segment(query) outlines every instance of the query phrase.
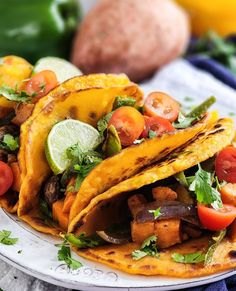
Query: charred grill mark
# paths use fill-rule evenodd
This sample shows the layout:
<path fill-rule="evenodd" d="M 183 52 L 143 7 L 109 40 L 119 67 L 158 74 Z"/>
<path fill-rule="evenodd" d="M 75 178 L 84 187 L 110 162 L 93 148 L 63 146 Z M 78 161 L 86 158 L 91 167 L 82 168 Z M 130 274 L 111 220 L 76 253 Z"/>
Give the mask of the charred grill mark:
<path fill-rule="evenodd" d="M 226 131 L 225 130 L 225 128 L 220 128 L 214 131 L 212 131 L 207 134 L 207 138 L 210 136 L 214 135 L 218 133 Z"/>
<path fill-rule="evenodd" d="M 135 162 L 136 165 L 143 164 L 146 162 L 147 158 L 145 157 L 140 157 L 136 159 L 136 164 Z"/>
<path fill-rule="evenodd" d="M 214 128 L 216 129 L 221 127 L 222 125 L 219 123 L 215 125 Z"/>
<path fill-rule="evenodd" d="M 151 268 L 151 266 L 149 265 L 144 265 L 142 266 L 139 267 L 146 270 L 150 270 Z"/>
<path fill-rule="evenodd" d="M 55 102 L 53 101 L 52 101 L 43 109 L 43 113 L 47 115 L 51 113 L 53 110 L 55 106 Z"/>
<path fill-rule="evenodd" d="M 124 257 L 127 258 L 131 258 L 131 254 L 125 254 Z"/>
<path fill-rule="evenodd" d="M 97 116 L 95 112 L 91 112 L 90 111 L 89 116 L 92 120 L 96 120 Z"/>
<path fill-rule="evenodd" d="M 78 112 L 78 108 L 75 106 L 71 106 L 69 110 L 69 114 L 70 118 L 75 119 L 77 118 Z"/>
<path fill-rule="evenodd" d="M 112 264 L 116 262 L 112 259 L 108 259 L 107 261 Z"/>
<path fill-rule="evenodd" d="M 113 251 L 108 252 L 106 255 L 112 255 L 116 253 Z"/>
<path fill-rule="evenodd" d="M 68 96 L 72 93 L 70 91 L 66 91 L 62 93 L 61 92 L 60 96 L 59 96 L 61 101 L 63 101 L 68 98 Z"/>
<path fill-rule="evenodd" d="M 160 154 L 160 155 L 167 154 L 168 154 L 171 149 L 168 147 L 167 147 L 161 151 Z"/>

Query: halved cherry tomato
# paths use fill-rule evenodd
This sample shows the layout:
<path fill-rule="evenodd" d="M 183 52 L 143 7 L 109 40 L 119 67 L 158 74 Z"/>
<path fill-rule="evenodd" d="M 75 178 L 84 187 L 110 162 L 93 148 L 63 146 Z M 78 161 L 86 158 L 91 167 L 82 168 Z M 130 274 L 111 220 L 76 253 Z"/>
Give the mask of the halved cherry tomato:
<path fill-rule="evenodd" d="M 164 93 L 160 92 L 154 92 L 149 94 L 144 104 L 144 111 L 146 115 L 151 116 L 157 116 L 162 117 L 169 120 L 171 122 L 175 121 L 177 118 L 180 110 L 180 106 L 178 102 L 176 101 L 170 96 Z"/>
<path fill-rule="evenodd" d="M 215 163 L 215 168 L 216 174 L 219 180 L 223 180 L 229 183 L 236 183 L 236 148 L 232 146 L 228 146 L 220 152 L 216 158 Z"/>
<path fill-rule="evenodd" d="M 56 75 L 53 71 L 48 70 L 44 70 L 32 76 L 32 78 L 26 83 L 25 88 L 26 93 L 31 96 L 35 97 L 34 101 L 36 101 L 40 98 L 46 95 L 53 89 L 57 86 L 58 83 Z"/>
<path fill-rule="evenodd" d="M 170 122 L 170 121 L 161 117 L 156 116 L 154 117 L 144 116 L 145 123 L 145 127 L 141 135 L 141 137 L 146 138 L 148 137 L 148 132 L 151 130 L 155 132 L 157 136 L 158 136 L 166 132 L 174 131 L 175 129 L 171 123 Z"/>
<path fill-rule="evenodd" d="M 120 139 L 122 145 L 124 146 L 128 146 L 132 144 L 137 139 L 138 139 L 142 132 L 144 128 L 144 120 L 143 116 L 139 111 L 132 107 L 128 106 L 124 106 L 119 108 L 118 108 L 113 114 L 108 124 L 108 128 L 112 124 L 116 129 Z"/>
<path fill-rule="evenodd" d="M 7 191 L 11 186 L 13 182 L 13 173 L 11 169 L 8 165 L 9 164 L 3 163 L 5 162 L 0 161 L 0 196 L 5 194 Z"/>
<path fill-rule="evenodd" d="M 204 226 L 208 229 L 214 231 L 218 231 L 224 229 L 232 223 L 236 217 L 236 207 L 230 205 L 224 204 L 223 207 L 216 210 L 212 208 L 206 206 L 202 204 L 198 204 L 197 209 L 198 207 L 198 215 L 201 222 L 203 226 Z"/>
<path fill-rule="evenodd" d="M 226 185 L 222 186 L 220 190 L 221 196 L 223 203 L 229 204 L 235 206 L 236 206 L 236 184 L 228 183 Z"/>

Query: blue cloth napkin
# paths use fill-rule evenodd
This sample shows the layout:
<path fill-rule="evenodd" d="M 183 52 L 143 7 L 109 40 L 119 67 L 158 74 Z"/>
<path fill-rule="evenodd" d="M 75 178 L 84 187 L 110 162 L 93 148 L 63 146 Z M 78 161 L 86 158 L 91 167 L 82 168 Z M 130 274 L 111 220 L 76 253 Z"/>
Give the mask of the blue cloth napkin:
<path fill-rule="evenodd" d="M 235 291 L 236 289 L 236 275 L 235 275 L 226 279 L 213 283 L 197 287 L 185 289 L 187 291 L 187 290 L 190 291 Z"/>
<path fill-rule="evenodd" d="M 185 58 L 191 63 L 191 64 L 200 69 L 207 71 L 220 80 L 231 87 L 235 89 L 236 89 L 236 77 L 230 70 L 220 63 L 206 56 L 200 55 L 192 55 Z"/>

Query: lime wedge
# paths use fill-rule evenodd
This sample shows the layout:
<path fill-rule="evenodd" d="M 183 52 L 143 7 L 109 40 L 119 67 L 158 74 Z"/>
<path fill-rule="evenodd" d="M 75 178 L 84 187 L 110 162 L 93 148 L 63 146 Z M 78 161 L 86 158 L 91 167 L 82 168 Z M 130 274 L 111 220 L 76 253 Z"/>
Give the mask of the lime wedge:
<path fill-rule="evenodd" d="M 82 73 L 79 69 L 69 62 L 64 59 L 56 57 L 46 57 L 39 59 L 35 65 L 33 72 L 33 74 L 39 72 L 43 70 L 49 70 L 53 71 L 56 75 L 59 83 L 61 83 L 73 77 L 80 75 L 82 75 Z"/>
<path fill-rule="evenodd" d="M 77 120 L 68 119 L 58 123 L 54 125 L 49 134 L 46 141 L 45 154 L 50 167 L 55 174 L 59 174 L 63 172 L 69 165 L 70 161 L 67 156 L 66 152 L 68 148 L 77 144 L 83 153 L 89 150 L 92 150 L 98 146 L 101 141 L 101 138 L 99 133 L 95 128 L 90 125 Z"/>

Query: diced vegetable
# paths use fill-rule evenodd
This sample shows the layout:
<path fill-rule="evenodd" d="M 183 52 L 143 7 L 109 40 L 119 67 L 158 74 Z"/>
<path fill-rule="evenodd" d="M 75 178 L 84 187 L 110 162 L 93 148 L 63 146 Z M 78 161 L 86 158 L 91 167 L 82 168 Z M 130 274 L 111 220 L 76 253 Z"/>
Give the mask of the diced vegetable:
<path fill-rule="evenodd" d="M 178 102 L 176 101 L 170 96 L 164 93 L 160 92 L 151 92 L 146 99 L 144 106 L 144 113 L 149 116 L 155 116 L 161 117 L 170 121 L 171 122 L 175 121 L 177 118 L 180 110 L 180 106 Z"/>
<path fill-rule="evenodd" d="M 150 136 L 150 131 L 153 132 L 153 136 L 160 136 L 162 134 L 168 132 L 174 131 L 175 129 L 168 119 L 167 121 L 167 119 L 157 116 L 148 117 L 150 116 L 144 116 L 145 123 L 145 127 L 141 135 L 141 137 L 145 138 L 149 137 L 150 139 L 152 136 Z"/>
<path fill-rule="evenodd" d="M 145 197 L 143 196 L 145 195 L 139 194 L 134 194 L 136 195 L 132 195 L 128 200 L 128 205 L 130 210 L 133 217 L 135 217 L 136 213 L 143 208 L 143 204 L 147 203 L 147 201 Z"/>
<path fill-rule="evenodd" d="M 217 210 L 206 206 L 202 204 L 198 204 L 197 209 L 198 207 L 198 215 L 201 222 L 203 226 L 204 226 L 208 229 L 213 231 L 217 231 L 222 230 L 226 228 L 233 222 L 236 217 L 236 207 L 229 205 L 225 204 L 222 208 L 217 209 Z"/>
<path fill-rule="evenodd" d="M 221 196 L 223 203 L 228 204 L 235 206 L 236 206 L 236 184 L 229 183 L 221 187 L 220 192 L 221 192 Z"/>
<path fill-rule="evenodd" d="M 152 235 L 154 234 L 154 222 L 152 222 L 138 223 L 134 221 L 132 222 L 131 223 L 131 233 L 132 239 L 134 242 L 141 243 L 146 239 Z"/>
<path fill-rule="evenodd" d="M 118 134 L 122 145 L 127 146 L 132 145 L 135 140 L 138 139 L 142 132 L 144 128 L 144 119 L 142 115 L 139 111 L 132 107 L 128 106 L 124 106 L 117 109 L 113 114 L 110 120 L 109 121 L 108 126 L 109 128 L 112 124 L 116 129 Z"/>
<path fill-rule="evenodd" d="M 216 158 L 215 162 L 215 166 L 216 174 L 219 180 L 221 181 L 225 181 L 229 183 L 236 183 L 236 148 L 232 146 L 228 146 L 221 151 Z"/>
<path fill-rule="evenodd" d="M 5 194 L 12 185 L 13 181 L 13 173 L 11 168 L 5 163 L 1 161 L 0 162 L 0 196 Z"/>
<path fill-rule="evenodd" d="M 177 193 L 170 188 L 168 187 L 156 187 L 152 189 L 152 193 L 154 200 L 163 201 L 170 200 L 172 201 L 177 199 Z"/>
<path fill-rule="evenodd" d="M 107 134 L 106 139 L 103 145 L 103 148 L 102 148 L 105 155 L 106 157 L 111 156 L 117 153 L 122 150 L 122 148 L 121 144 L 120 139 L 116 130 L 114 126 L 112 124 L 107 130 Z"/>

